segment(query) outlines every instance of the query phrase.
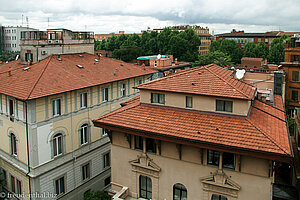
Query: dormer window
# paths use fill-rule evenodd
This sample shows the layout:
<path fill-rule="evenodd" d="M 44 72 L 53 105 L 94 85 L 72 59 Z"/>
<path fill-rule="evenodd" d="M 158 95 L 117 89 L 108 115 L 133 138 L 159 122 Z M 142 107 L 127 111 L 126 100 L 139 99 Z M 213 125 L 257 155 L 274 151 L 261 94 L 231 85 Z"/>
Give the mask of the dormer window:
<path fill-rule="evenodd" d="M 151 103 L 165 104 L 165 96 L 164 94 L 156 93 L 151 93 Z"/>
<path fill-rule="evenodd" d="M 191 100 L 193 100 L 191 96 L 186 96 L 186 108 L 192 108 L 193 106 L 193 101 Z"/>
<path fill-rule="evenodd" d="M 216 100 L 216 111 L 226 112 L 230 112 L 230 114 L 233 110 L 233 103 L 232 101 L 220 100 Z"/>

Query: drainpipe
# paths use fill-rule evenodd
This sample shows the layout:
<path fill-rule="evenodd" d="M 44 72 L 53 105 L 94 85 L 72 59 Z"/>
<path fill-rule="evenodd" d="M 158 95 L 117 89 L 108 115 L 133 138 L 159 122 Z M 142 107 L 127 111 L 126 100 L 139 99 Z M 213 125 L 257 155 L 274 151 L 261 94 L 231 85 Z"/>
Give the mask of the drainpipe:
<path fill-rule="evenodd" d="M 29 138 L 28 123 L 28 108 L 27 101 L 23 102 L 25 103 L 25 107 L 26 115 L 25 113 L 26 123 L 26 131 L 27 147 L 27 151 L 28 167 L 28 171 L 26 175 L 28 176 L 29 184 L 29 194 L 33 194 L 32 193 L 31 188 L 31 178 L 29 174 L 30 172 L 30 161 L 29 146 Z M 30 195 L 30 200 L 32 199 L 32 196 Z"/>

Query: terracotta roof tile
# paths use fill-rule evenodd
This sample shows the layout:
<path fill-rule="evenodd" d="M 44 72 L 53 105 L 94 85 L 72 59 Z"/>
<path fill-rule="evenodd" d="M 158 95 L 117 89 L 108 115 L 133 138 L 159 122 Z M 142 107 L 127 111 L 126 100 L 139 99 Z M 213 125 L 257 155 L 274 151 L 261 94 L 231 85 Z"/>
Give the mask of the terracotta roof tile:
<path fill-rule="evenodd" d="M 164 91 L 185 93 L 205 95 L 217 96 L 233 98 L 246 99 L 252 99 L 255 93 L 255 87 L 231 77 L 232 71 L 223 68 L 212 64 L 202 67 L 197 67 L 190 69 L 159 79 L 146 83 L 140 85 L 135 88 L 142 89 L 157 90 Z"/>
<path fill-rule="evenodd" d="M 141 104 L 137 101 L 133 101 L 132 103 L 94 121 L 96 123 L 105 124 L 109 126 L 116 126 L 140 131 L 153 133 L 168 137 L 176 137 L 180 139 L 192 140 L 245 149 L 284 155 L 289 157 L 291 153 L 287 132 L 286 122 L 255 107 L 252 108 L 251 113 L 249 117 L 239 117 L 228 115 L 225 116 L 212 113 L 206 113 L 199 111 L 193 111 L 162 106 L 155 106 L 148 104 Z M 274 112 L 279 110 L 271 106 L 268 110 Z M 255 102 L 258 106 L 261 102 Z"/>
<path fill-rule="evenodd" d="M 127 63 L 114 59 L 103 57 L 100 58 L 91 54 L 84 53 L 82 54 L 72 54 L 60 55 L 61 61 L 59 61 L 57 55 L 48 57 L 40 62 L 31 65 L 29 69 L 25 71 L 23 69 L 28 65 L 21 65 L 17 62 L 4 64 L 0 66 L 0 93 L 8 95 L 20 99 L 33 99 L 41 97 L 60 93 L 88 87 L 139 76 L 155 73 L 157 71 L 147 68 L 142 68 L 139 66 Z M 83 68 L 76 67 L 80 64 Z M 10 77 L 8 71 L 12 72 Z"/>

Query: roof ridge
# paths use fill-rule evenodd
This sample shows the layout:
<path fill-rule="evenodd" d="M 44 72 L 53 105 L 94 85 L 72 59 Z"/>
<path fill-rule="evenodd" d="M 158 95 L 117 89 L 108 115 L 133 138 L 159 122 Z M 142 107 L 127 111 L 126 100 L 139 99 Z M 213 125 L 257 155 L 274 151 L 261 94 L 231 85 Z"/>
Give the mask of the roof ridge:
<path fill-rule="evenodd" d="M 189 72 L 199 70 L 205 67 L 205 66 L 201 66 L 199 67 L 193 67 L 185 70 L 181 72 L 175 73 L 171 75 L 167 76 L 157 79 L 141 84 L 139 85 L 142 86 L 147 85 L 151 83 L 160 81 L 164 80 L 168 78 L 173 78 L 171 77 L 183 75 Z M 214 65 L 212 64 L 208 65 L 207 66 L 209 66 Z"/>
<path fill-rule="evenodd" d="M 39 74 L 38 78 L 31 89 L 28 91 L 30 91 L 26 99 L 27 100 L 28 100 L 34 89 L 41 78 L 45 71 L 53 56 L 52 54 L 49 58 L 49 59 L 46 64 L 40 75 Z"/>
<path fill-rule="evenodd" d="M 246 118 L 247 121 L 255 128 L 260 132 L 266 137 L 273 143 L 282 150 L 285 154 L 289 155 L 289 153 L 287 153 L 285 149 L 279 144 L 270 136 L 262 130 L 255 125 L 253 124 L 255 123 L 251 122 L 251 120 Z"/>
<path fill-rule="evenodd" d="M 286 122 L 286 121 L 268 112 L 255 106 L 252 106 L 252 107 L 257 109 L 267 114 L 280 120 L 284 122 Z"/>
<path fill-rule="evenodd" d="M 273 108 L 278 110 L 282 112 L 286 112 L 285 111 L 279 108 L 278 108 L 275 106 L 268 104 L 265 102 L 259 99 L 257 99 L 259 102 L 264 103 L 264 104 L 272 107 Z"/>
<path fill-rule="evenodd" d="M 205 66 L 203 67 L 209 71 L 214 75 L 228 84 L 228 85 L 236 90 L 240 93 L 248 98 L 249 98 L 246 94 L 238 89 L 234 86 L 232 85 L 227 81 L 223 78 L 218 75 L 208 68 L 207 67 L 209 66 Z M 219 67 L 220 66 L 214 65 L 215 66 Z M 237 81 L 239 81 L 238 79 Z M 243 81 L 242 83 L 244 83 Z"/>

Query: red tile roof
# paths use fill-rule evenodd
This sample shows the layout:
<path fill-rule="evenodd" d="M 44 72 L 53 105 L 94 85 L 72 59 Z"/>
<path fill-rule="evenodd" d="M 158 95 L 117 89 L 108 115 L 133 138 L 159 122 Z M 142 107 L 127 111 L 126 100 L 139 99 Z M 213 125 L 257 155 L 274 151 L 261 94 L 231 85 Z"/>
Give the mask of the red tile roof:
<path fill-rule="evenodd" d="M 127 63 L 114 59 L 103 57 L 100 58 L 91 54 L 84 53 L 82 54 L 72 54 L 60 55 L 61 61 L 57 60 L 58 56 L 56 55 L 51 56 L 41 61 L 30 66 L 30 68 L 24 71 L 24 68 L 29 67 L 26 65 L 22 65 L 18 63 L 14 62 L 6 64 L 0 66 L 0 93 L 8 95 L 20 99 L 33 99 L 41 97 L 60 93 L 88 87 L 125 79 L 149 74 L 157 72 L 156 71 L 148 68 L 142 68 L 139 66 Z M 78 65 L 84 66 L 82 68 L 76 67 Z M 100 61 L 95 61 L 96 58 Z"/>
<path fill-rule="evenodd" d="M 248 57 L 244 57 L 243 56 L 242 61 L 259 61 L 260 62 L 264 60 L 263 58 L 256 58 Z"/>
<path fill-rule="evenodd" d="M 177 138 L 180 140 L 205 143 L 213 145 L 226 146 L 229 148 L 243 149 L 247 151 L 255 152 L 270 153 L 277 156 L 290 157 L 292 154 L 290 147 L 286 124 L 282 114 L 278 109 L 255 100 L 254 104 L 248 117 L 240 117 L 229 115 L 221 115 L 214 113 L 207 113 L 199 111 L 192 111 L 184 109 L 173 108 L 164 106 L 156 106 L 149 104 L 141 104 L 137 101 L 134 101 L 130 104 L 119 109 L 98 119 L 93 121 L 96 126 L 106 125 L 112 129 L 119 126 L 121 129 L 132 130 L 139 132 L 148 133 L 148 138 L 153 134 L 169 138 Z"/>
<path fill-rule="evenodd" d="M 232 71 L 223 68 L 212 64 L 206 66 L 200 67 L 196 67 L 191 69 L 185 70 L 179 73 L 139 85 L 135 88 L 142 89 L 164 91 L 185 93 L 205 95 L 225 97 L 231 98 L 248 99 L 253 99 L 255 92 L 255 87 L 231 77 Z"/>

